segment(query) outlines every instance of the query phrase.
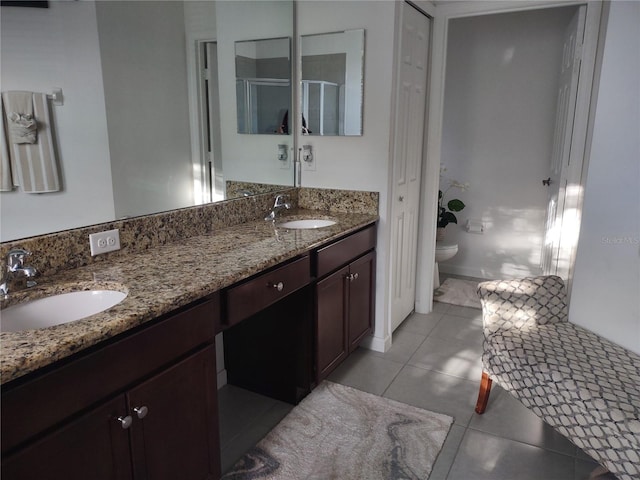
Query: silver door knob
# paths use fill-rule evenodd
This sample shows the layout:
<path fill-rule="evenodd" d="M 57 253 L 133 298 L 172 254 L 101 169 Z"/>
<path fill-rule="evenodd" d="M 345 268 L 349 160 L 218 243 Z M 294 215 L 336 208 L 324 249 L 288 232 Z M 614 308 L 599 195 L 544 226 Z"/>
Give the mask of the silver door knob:
<path fill-rule="evenodd" d="M 277 282 L 279 283 L 274 283 L 272 286 L 271 284 L 272 288 L 273 288 L 280 292 L 284 289 L 284 285 L 283 282 Z"/>
<path fill-rule="evenodd" d="M 354 274 L 353 275 L 353 279 L 356 280 L 358 279 L 359 275 L 360 274 L 356 273 Z"/>
<path fill-rule="evenodd" d="M 118 421 L 123 429 L 127 429 L 132 425 L 132 421 L 133 421 L 131 416 L 127 415 L 128 416 L 120 416 L 116 418 L 116 421 Z"/>
<path fill-rule="evenodd" d="M 137 407 L 133 408 L 133 410 L 136 414 L 139 419 L 143 419 L 148 413 L 148 408 L 145 406 L 139 406 L 141 407 Z"/>

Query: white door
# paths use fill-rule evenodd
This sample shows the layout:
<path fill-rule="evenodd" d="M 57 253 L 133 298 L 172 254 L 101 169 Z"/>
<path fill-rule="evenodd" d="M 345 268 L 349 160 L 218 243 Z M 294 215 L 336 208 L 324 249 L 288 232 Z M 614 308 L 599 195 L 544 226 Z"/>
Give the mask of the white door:
<path fill-rule="evenodd" d="M 409 4 L 404 2 L 403 9 L 398 86 L 396 97 L 393 166 L 392 205 L 392 224 L 390 281 L 391 285 L 391 326 L 392 332 L 414 310 L 418 228 L 420 185 L 426 101 L 426 90 L 430 19 Z"/>
<path fill-rule="evenodd" d="M 206 173 L 206 178 L 203 183 L 205 192 L 204 197 L 205 201 L 216 201 L 224 199 L 224 184 L 222 168 L 219 97 L 217 43 L 206 41 L 199 43 L 199 92 L 201 133 L 200 138 L 200 149 Z"/>
<path fill-rule="evenodd" d="M 547 275 L 551 274 L 558 275 L 567 280 L 571 260 L 562 254 L 562 241 L 563 227 L 568 228 L 563 224 L 567 179 L 567 171 L 571 157 L 571 142 L 573 131 L 580 68 L 586 9 L 583 5 L 577 10 L 565 32 L 562 65 L 558 93 L 554 135 L 549 177 L 543 180 L 543 184 L 548 187 L 548 202 L 544 242 L 541 258 L 541 266 L 543 274 Z"/>

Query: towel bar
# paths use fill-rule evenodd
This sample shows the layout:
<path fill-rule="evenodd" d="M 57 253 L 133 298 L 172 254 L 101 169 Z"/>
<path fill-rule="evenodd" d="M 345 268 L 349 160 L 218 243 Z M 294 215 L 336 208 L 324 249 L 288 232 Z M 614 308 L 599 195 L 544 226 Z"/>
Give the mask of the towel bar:
<path fill-rule="evenodd" d="M 47 98 L 51 100 L 52 100 L 52 104 L 58 106 L 62 106 L 63 104 L 63 93 L 61 88 L 54 88 L 51 94 L 47 94 Z"/>

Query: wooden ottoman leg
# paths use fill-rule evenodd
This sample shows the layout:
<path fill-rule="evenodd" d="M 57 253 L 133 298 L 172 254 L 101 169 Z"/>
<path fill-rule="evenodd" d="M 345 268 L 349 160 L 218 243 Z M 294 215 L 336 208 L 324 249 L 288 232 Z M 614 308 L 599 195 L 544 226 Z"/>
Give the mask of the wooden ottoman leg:
<path fill-rule="evenodd" d="M 479 414 L 483 414 L 486 408 L 488 401 L 492 384 L 492 380 L 487 373 L 483 371 L 477 403 L 475 408 L 475 412 Z"/>

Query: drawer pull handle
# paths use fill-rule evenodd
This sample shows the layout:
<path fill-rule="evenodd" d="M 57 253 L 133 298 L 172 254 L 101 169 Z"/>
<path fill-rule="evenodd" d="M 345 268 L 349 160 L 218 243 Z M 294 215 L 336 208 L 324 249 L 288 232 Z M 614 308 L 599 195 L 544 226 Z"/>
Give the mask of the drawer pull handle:
<path fill-rule="evenodd" d="M 283 291 L 284 287 L 284 286 L 283 282 L 279 282 L 271 285 L 271 287 L 275 289 L 280 292 Z"/>
<path fill-rule="evenodd" d="M 148 413 L 148 408 L 145 406 L 140 406 L 142 407 L 137 407 L 133 408 L 133 410 L 136 414 L 139 419 L 141 419 L 145 418 Z"/>
<path fill-rule="evenodd" d="M 120 416 L 116 418 L 116 421 L 118 421 L 123 429 L 127 429 L 132 425 L 132 421 L 133 421 L 131 416 L 127 415 L 128 416 Z"/>

